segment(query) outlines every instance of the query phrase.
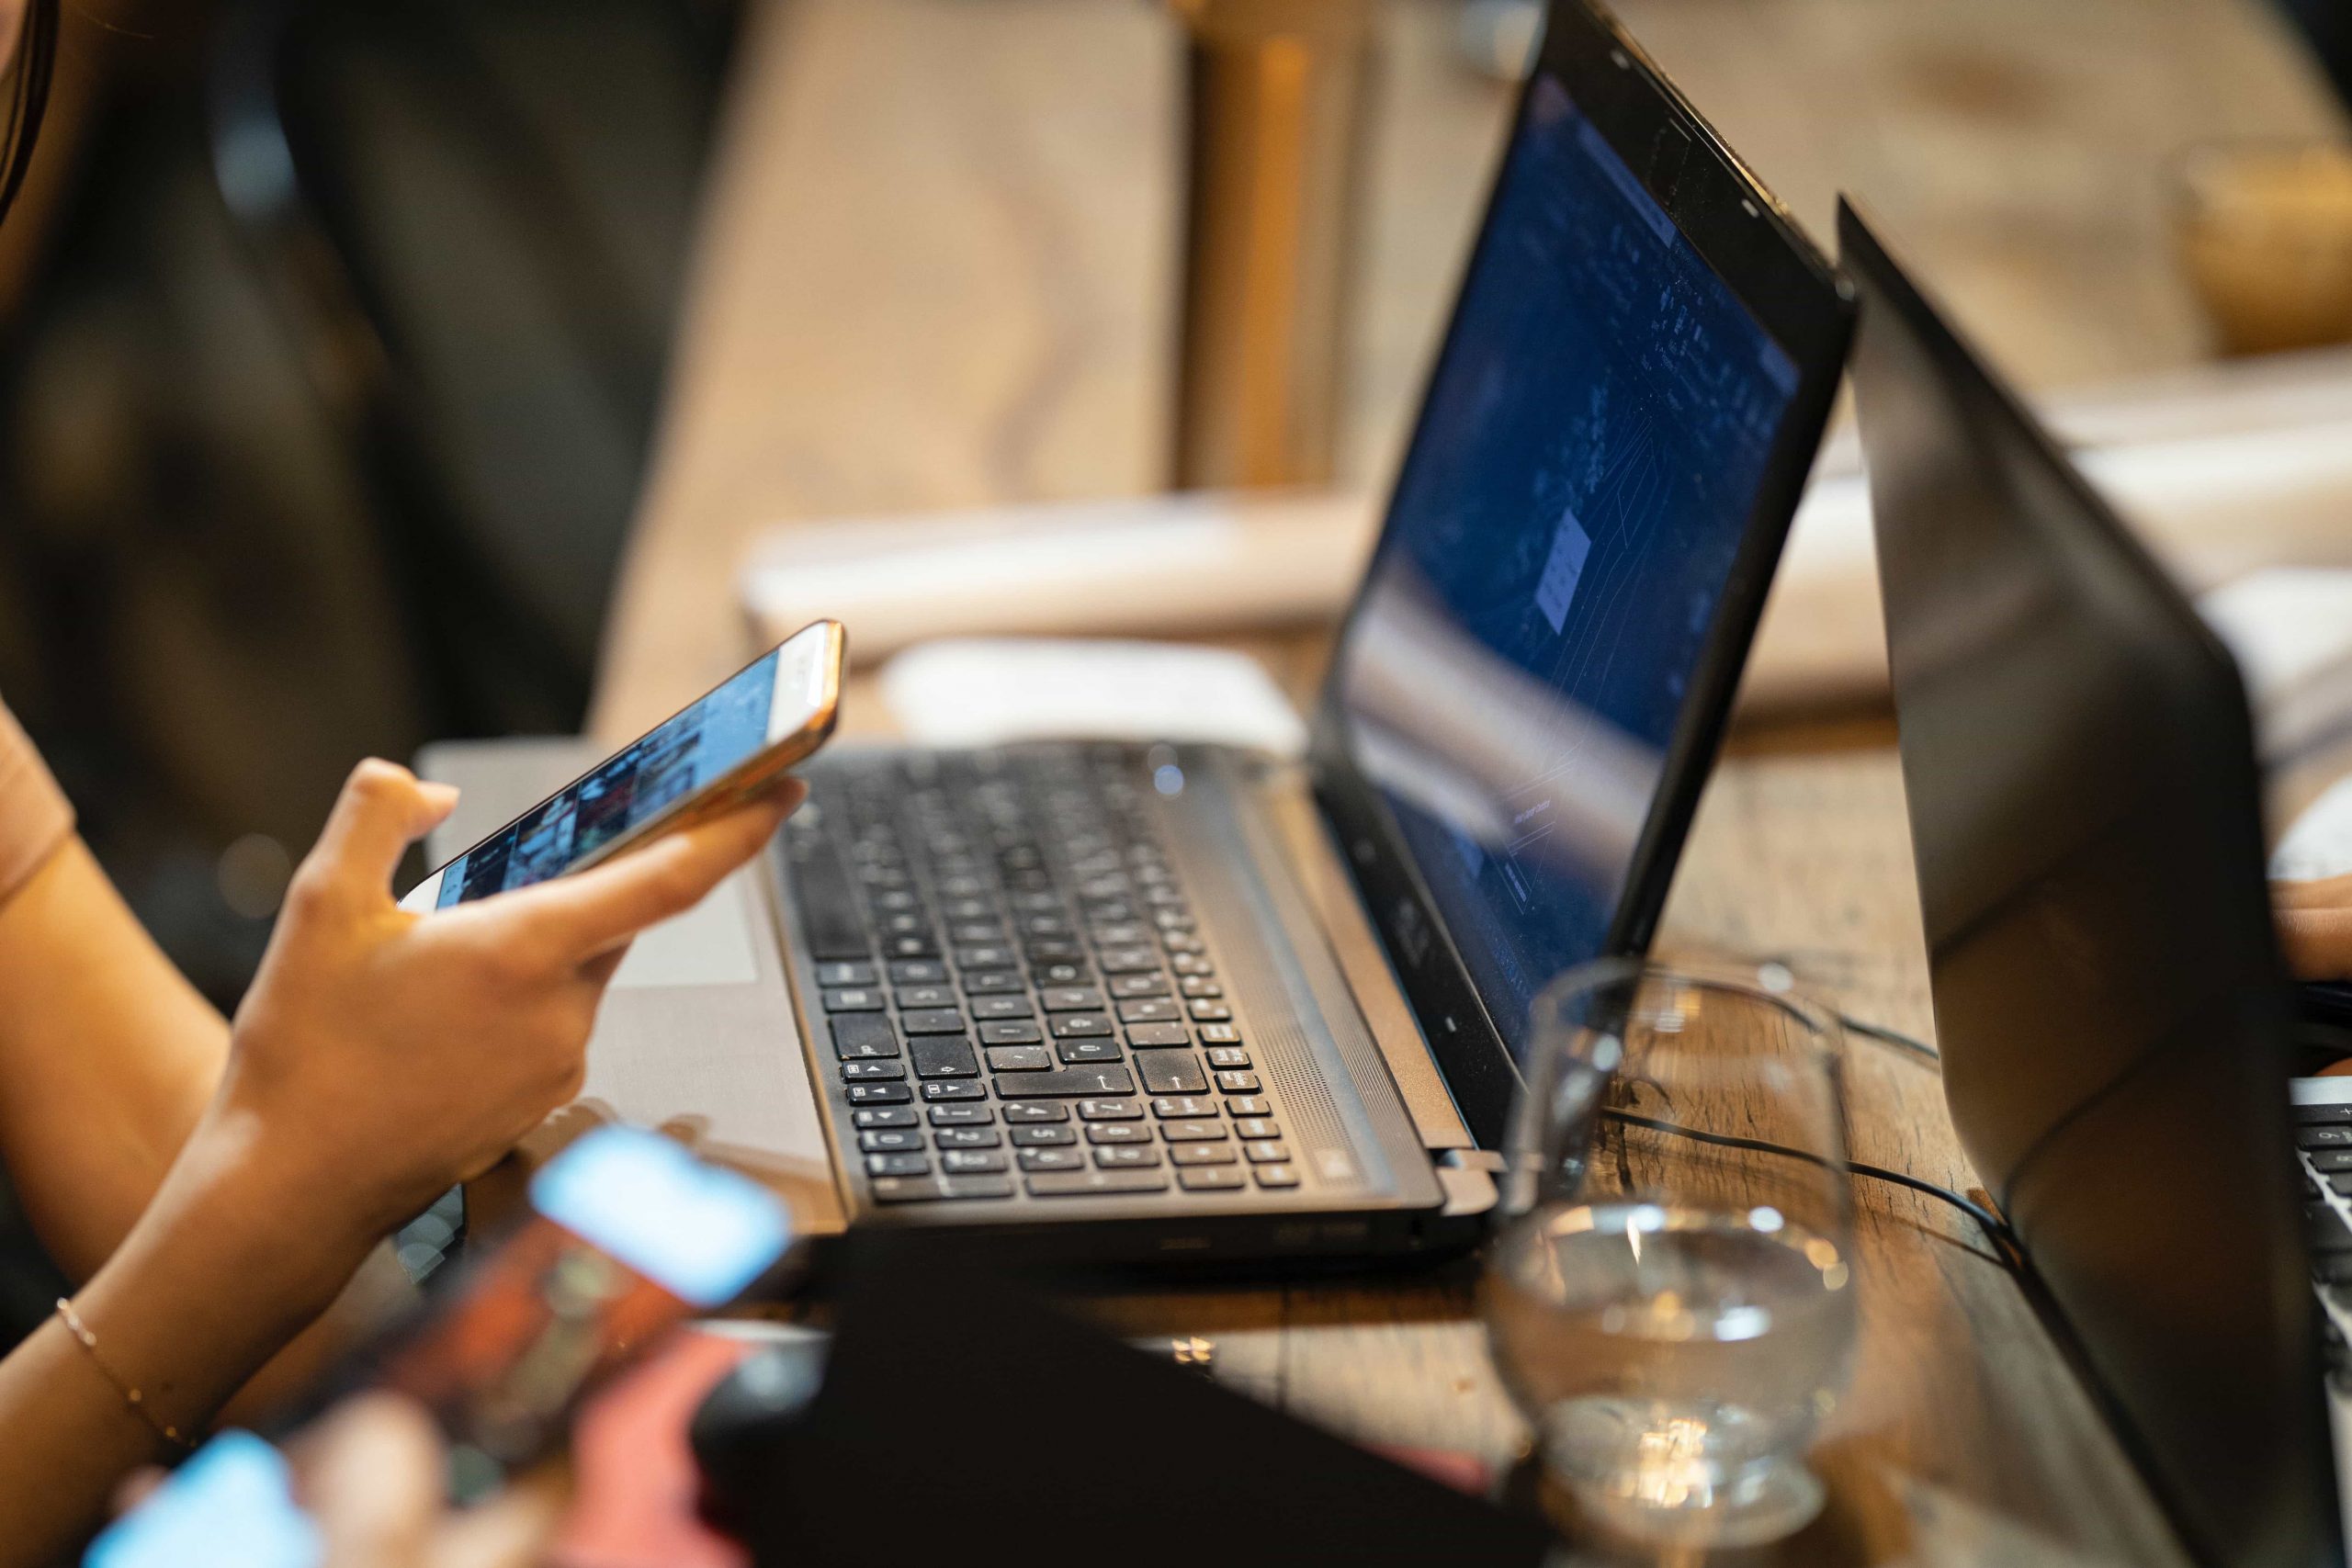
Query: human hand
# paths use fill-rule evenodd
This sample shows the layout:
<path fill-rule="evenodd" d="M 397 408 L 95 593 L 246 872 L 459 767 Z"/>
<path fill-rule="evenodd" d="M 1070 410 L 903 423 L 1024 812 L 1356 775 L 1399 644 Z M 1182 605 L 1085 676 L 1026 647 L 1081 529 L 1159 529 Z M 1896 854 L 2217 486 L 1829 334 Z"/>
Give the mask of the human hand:
<path fill-rule="evenodd" d="M 460 1513 L 445 1506 L 446 1461 L 439 1437 L 423 1412 L 409 1401 L 381 1393 L 357 1396 L 330 1414 L 316 1432 L 297 1442 L 292 1457 L 300 1496 L 325 1540 L 322 1568 L 520 1568 L 538 1562 L 557 1521 L 560 1498 L 552 1488 L 526 1483 Z"/>
<path fill-rule="evenodd" d="M 796 780 L 738 809 L 575 874 L 421 916 L 397 908 L 390 880 L 405 847 L 447 816 L 457 793 L 373 760 L 353 773 L 318 843 L 298 872 L 256 978 L 233 1022 L 230 1062 L 217 1098 L 195 1136 L 231 1161 L 258 1160 L 285 1194 L 308 1244 L 341 1245 L 356 1256 L 451 1185 L 485 1170 L 550 1111 L 576 1094 L 584 1072 L 584 1046 L 606 985 L 636 931 L 690 908 L 763 846 L 804 792 Z"/>
<path fill-rule="evenodd" d="M 2290 967 L 2301 980 L 2352 980 L 2352 874 L 2324 879 L 2272 883 L 2271 891 L 2281 942 Z"/>

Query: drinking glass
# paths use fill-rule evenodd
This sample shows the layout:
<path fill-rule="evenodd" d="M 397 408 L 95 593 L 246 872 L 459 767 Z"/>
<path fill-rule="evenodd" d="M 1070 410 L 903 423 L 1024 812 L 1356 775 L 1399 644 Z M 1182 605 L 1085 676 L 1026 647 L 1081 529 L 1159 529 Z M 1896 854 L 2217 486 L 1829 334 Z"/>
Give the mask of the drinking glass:
<path fill-rule="evenodd" d="M 1509 1156 L 1504 1215 L 1484 1287 L 1490 1347 L 1504 1382 L 1534 1430 L 1544 1469 L 1585 1521 L 1642 1543 L 1713 1547 L 1756 1545 L 1792 1533 L 1819 1510 L 1824 1492 L 1801 1455 L 1848 1378 L 1857 1324 L 1836 1011 L 1790 987 L 1785 972 L 1664 968 L 1626 961 L 1589 965 L 1566 974 L 1536 999 Z"/>

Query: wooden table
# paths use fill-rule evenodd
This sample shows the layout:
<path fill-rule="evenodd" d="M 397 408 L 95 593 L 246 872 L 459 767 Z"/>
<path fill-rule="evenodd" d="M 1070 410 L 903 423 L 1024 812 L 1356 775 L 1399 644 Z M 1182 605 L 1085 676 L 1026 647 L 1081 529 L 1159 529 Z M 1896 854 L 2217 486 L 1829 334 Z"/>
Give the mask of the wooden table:
<path fill-rule="evenodd" d="M 1176 234 L 1178 37 L 1153 6 L 1084 0 L 797 0 L 761 10 L 751 31 L 656 466 L 611 637 L 594 728 L 617 739 L 662 716 L 742 652 L 730 581 L 748 533 L 777 520 L 1151 490 L 1164 472 Z M 2163 244 L 2163 168 L 2171 150 L 2216 135 L 2325 132 L 2338 121 L 2264 10 L 2234 0 L 2092 0 L 2062 8 L 2027 0 L 1624 0 L 1626 19 L 1820 234 L 1839 185 L 1860 187 L 2004 361 L 2035 385 L 2177 364 L 2199 353 L 2201 329 Z M 2180 1558 L 2153 1506 L 2018 1292 L 1962 1220 L 1921 1198 L 1864 1185 L 1859 1195 L 1863 1325 L 1858 1374 L 1818 1452 L 1834 1503 L 1794 1555 L 1814 1562 L 2164 1564 Z M 1667 947 L 1781 955 L 1860 1016 L 1926 1036 L 1931 1028 L 1899 779 L 1883 726 L 1745 735 L 1711 784 L 1668 910 Z M 1357 1283 L 1170 1292 L 1101 1303 L 1131 1330 L 1215 1336 L 1222 1379 L 1355 1438 L 1512 1455 L 1521 1432 L 1488 1367 L 1469 1269 Z M 1358 481 L 1384 470 L 1396 446 L 1489 167 L 1509 91 L 1449 62 L 1443 6 L 1396 0 L 1374 132 L 1354 408 L 1343 461 Z M 1856 1155 L 1958 1187 L 1972 1184 L 1930 1075 L 1911 1061 L 1857 1046 L 1851 1080 Z M 1317 638 L 1278 635 L 1260 642 L 1295 689 L 1312 678 Z"/>

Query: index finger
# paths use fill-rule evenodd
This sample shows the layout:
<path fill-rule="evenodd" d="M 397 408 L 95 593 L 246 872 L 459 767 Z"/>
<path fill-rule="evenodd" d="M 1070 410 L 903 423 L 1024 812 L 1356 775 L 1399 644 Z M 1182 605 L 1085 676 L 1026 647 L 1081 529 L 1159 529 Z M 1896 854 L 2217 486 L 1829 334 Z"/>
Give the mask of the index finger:
<path fill-rule="evenodd" d="M 664 836 L 601 865 L 502 896 L 511 912 L 541 931 L 553 945 L 581 964 L 625 942 L 643 929 L 684 912 L 701 901 L 721 880 L 755 856 L 806 793 L 797 780 L 786 780 L 774 789 L 716 818 Z"/>

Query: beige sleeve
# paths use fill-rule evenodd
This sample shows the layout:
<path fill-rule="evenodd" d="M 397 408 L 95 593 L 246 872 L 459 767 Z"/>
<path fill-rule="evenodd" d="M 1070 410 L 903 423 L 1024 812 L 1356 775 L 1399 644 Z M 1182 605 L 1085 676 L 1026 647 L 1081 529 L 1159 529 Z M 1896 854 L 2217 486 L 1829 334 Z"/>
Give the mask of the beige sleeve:
<path fill-rule="evenodd" d="M 0 902 L 6 902 L 73 831 L 73 810 L 44 762 L 11 713 L 0 704 Z"/>

